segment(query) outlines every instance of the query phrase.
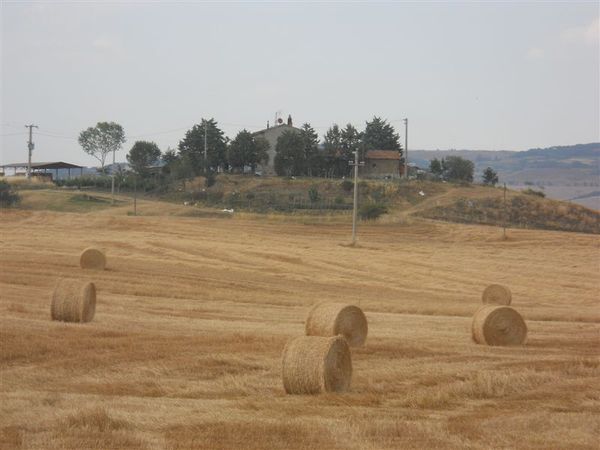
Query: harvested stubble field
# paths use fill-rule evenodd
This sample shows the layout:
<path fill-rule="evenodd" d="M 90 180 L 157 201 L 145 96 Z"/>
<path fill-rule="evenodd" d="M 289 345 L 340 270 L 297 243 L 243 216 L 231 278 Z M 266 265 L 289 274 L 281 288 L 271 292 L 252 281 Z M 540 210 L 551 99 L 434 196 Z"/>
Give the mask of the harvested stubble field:
<path fill-rule="evenodd" d="M 497 228 L 419 221 L 401 225 L 391 223 L 361 226 L 359 247 L 348 247 L 348 223 L 304 224 L 289 220 L 113 216 L 106 212 L 78 214 L 31 211 L 3 211 L 0 220 L 0 300 L 1 322 L 0 448 L 82 449 L 87 448 L 209 449 L 558 448 L 597 448 L 600 423 L 600 362 L 598 356 L 600 325 L 598 237 L 584 234 L 512 229 L 506 242 Z M 354 372 L 350 393 L 314 396 L 286 396 L 280 374 L 280 354 L 287 340 L 304 334 L 304 320 L 312 303 L 323 300 L 354 303 L 364 309 L 370 324 L 366 346 L 352 349 Z M 470 338 L 471 317 L 481 302 L 481 291 L 492 282 L 510 285 L 514 304 L 529 326 L 528 343 L 522 347 L 501 348 L 475 345 Z M 97 284 L 97 307 L 93 323 L 69 324 L 50 321 L 50 293 L 58 277 L 89 279 Z M 78 267 L 80 250 L 91 245 L 107 251 L 107 271 L 83 271 Z"/>

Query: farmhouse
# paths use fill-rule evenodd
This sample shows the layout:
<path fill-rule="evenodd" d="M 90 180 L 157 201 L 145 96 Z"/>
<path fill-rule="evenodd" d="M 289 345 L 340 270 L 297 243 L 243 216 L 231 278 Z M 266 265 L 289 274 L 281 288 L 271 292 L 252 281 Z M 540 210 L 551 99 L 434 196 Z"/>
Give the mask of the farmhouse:
<path fill-rule="evenodd" d="M 269 148 L 268 152 L 269 158 L 267 165 L 259 165 L 259 172 L 260 170 L 264 176 L 275 176 L 274 163 L 276 152 L 277 139 L 286 131 L 298 132 L 302 130 L 293 126 L 292 120 L 291 116 L 288 116 L 287 123 L 283 123 L 283 121 L 278 125 L 271 127 L 267 124 L 267 128 L 253 133 L 253 136 L 258 137 L 263 137 L 269 144 Z"/>
<path fill-rule="evenodd" d="M 399 178 L 403 172 L 404 167 L 401 163 L 401 158 L 400 153 L 396 150 L 369 150 L 365 156 L 365 164 L 362 170 L 362 174 L 364 177 L 375 178 Z"/>

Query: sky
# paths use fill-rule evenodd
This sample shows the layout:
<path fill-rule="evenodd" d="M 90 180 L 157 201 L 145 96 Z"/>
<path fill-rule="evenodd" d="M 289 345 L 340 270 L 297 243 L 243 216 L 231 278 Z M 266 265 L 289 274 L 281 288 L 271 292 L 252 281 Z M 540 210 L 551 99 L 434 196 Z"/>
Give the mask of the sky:
<path fill-rule="evenodd" d="M 600 7 L 598 2 L 293 2 L 241 2 L 219 3 L 181 2 L 17 2 L 1 1 L 1 82 L 0 103 L 1 163 L 24 162 L 27 158 L 27 124 L 35 124 L 33 161 L 63 161 L 94 166 L 97 161 L 83 152 L 76 139 L 81 131 L 103 120 L 121 123 L 128 139 L 116 159 L 121 162 L 136 140 L 155 141 L 163 151 L 177 146 L 187 130 L 205 118 L 214 118 L 231 139 L 242 129 L 258 131 L 279 112 L 285 120 L 290 113 L 296 126 L 308 121 L 322 137 L 330 125 L 351 123 L 360 129 L 375 115 L 387 119 L 405 138 L 403 118 L 409 118 L 408 149 L 450 149 L 515 150 L 600 141 Z"/>

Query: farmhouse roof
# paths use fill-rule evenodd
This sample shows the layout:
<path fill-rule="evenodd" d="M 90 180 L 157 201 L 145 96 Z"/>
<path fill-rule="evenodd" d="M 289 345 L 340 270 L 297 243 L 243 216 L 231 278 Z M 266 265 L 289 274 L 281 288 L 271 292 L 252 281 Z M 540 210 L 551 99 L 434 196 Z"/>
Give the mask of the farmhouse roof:
<path fill-rule="evenodd" d="M 272 126 L 252 133 L 252 135 L 257 135 L 272 131 L 278 129 L 284 129 L 300 131 L 302 130 L 298 128 L 291 125 L 285 124 L 279 124 L 281 125 Z"/>
<path fill-rule="evenodd" d="M 400 160 L 400 153 L 395 150 L 371 150 L 366 152 L 366 159 L 375 160 Z"/>
<path fill-rule="evenodd" d="M 45 162 L 31 163 L 32 169 L 64 169 L 79 168 L 83 168 L 83 166 L 73 164 L 60 161 L 56 162 Z M 5 164 L 0 166 L 0 167 L 5 168 L 24 168 L 28 167 L 28 163 L 19 163 Z"/>

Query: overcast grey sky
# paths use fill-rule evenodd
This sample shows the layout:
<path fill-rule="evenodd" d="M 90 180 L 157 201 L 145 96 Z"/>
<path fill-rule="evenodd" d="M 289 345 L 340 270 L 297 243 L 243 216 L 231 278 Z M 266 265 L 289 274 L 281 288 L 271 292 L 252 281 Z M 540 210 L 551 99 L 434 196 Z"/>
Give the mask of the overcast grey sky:
<path fill-rule="evenodd" d="M 2 162 L 26 161 L 26 124 L 36 123 L 34 161 L 63 160 L 91 165 L 96 161 L 82 152 L 76 140 L 80 131 L 101 121 L 116 121 L 124 127 L 128 140 L 117 160 L 125 160 L 125 155 L 136 139 L 153 140 L 163 149 L 175 148 L 187 129 L 204 117 L 214 117 L 231 138 L 243 127 L 253 131 L 264 127 L 278 110 L 291 114 L 297 124 L 309 121 L 322 136 L 330 125 L 351 123 L 360 128 L 375 114 L 389 119 L 404 137 L 402 118 L 409 117 L 409 148 L 428 149 L 451 148 L 523 150 L 529 148 L 600 141 L 599 2 L 552 2 L 308 3 L 86 2 L 1 2 L 1 104 Z"/>

